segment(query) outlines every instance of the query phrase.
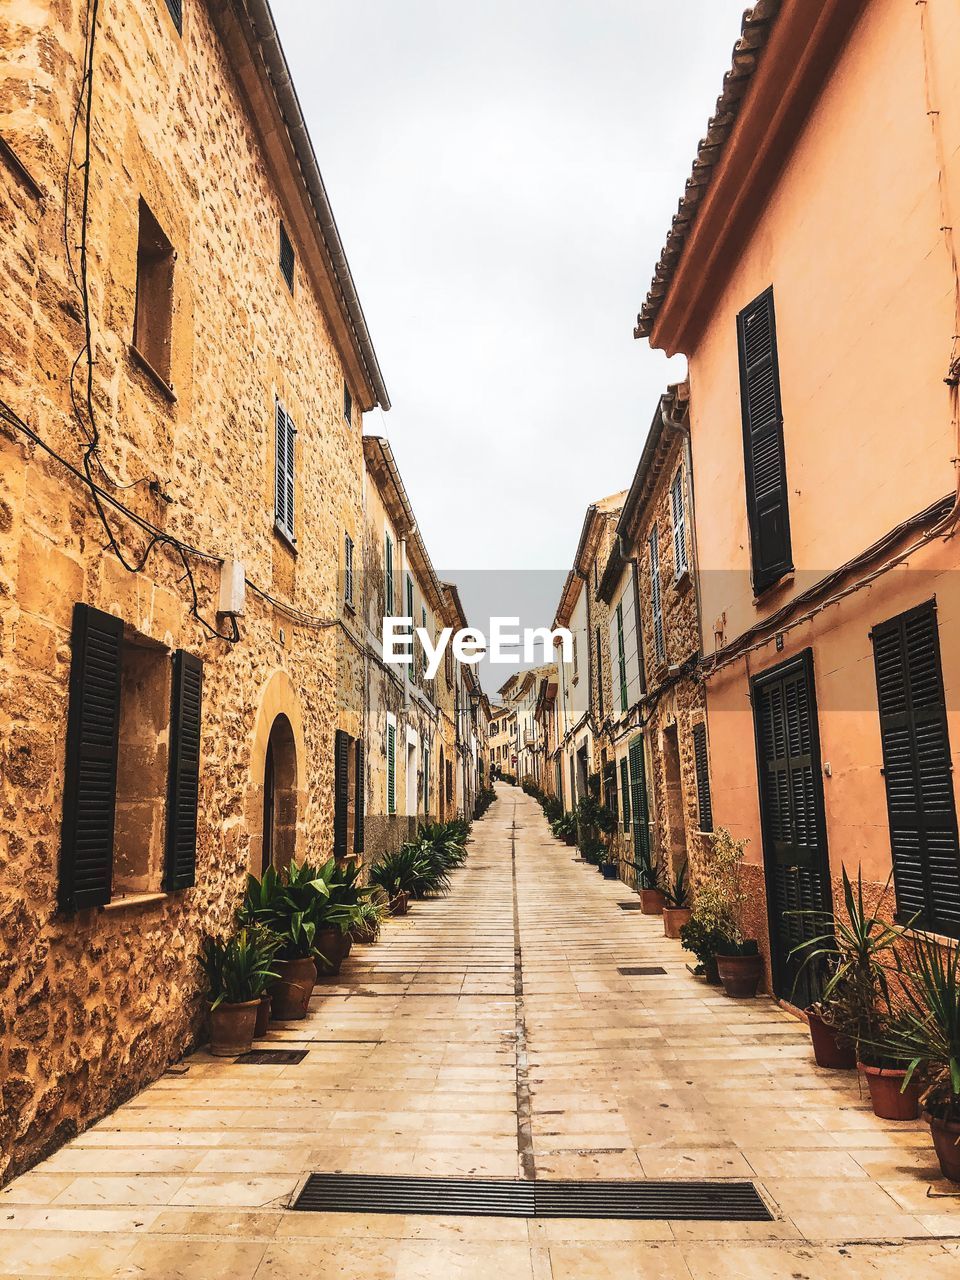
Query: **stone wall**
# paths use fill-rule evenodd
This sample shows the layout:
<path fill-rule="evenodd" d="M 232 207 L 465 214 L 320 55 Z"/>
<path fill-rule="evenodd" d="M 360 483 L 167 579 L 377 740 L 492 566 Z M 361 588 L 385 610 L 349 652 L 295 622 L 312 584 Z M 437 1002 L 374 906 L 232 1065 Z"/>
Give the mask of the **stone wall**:
<path fill-rule="evenodd" d="M 296 855 L 326 855 L 331 846 L 334 731 L 363 732 L 363 659 L 341 625 L 341 557 L 345 530 L 362 545 L 361 414 L 345 422 L 342 387 L 351 356 L 339 349 L 320 299 L 319 247 L 309 240 L 305 196 L 293 180 L 279 138 L 265 150 L 204 4 L 185 6 L 184 35 L 178 39 L 164 6 L 119 2 L 102 8 L 96 58 L 89 228 L 90 290 L 95 353 L 93 401 L 101 437 L 97 481 L 148 522 L 213 555 L 238 557 L 252 582 L 306 613 L 339 623 L 326 629 L 302 624 L 248 590 L 239 644 L 216 639 L 192 617 L 182 561 L 158 545 L 139 574 L 127 573 L 109 550 L 86 487 L 18 429 L 0 430 L 0 807 L 0 931 L 5 947 L 0 964 L 0 1172 L 8 1178 L 155 1077 L 203 1034 L 197 952 L 201 934 L 229 927 L 249 865 L 258 867 L 262 843 L 263 765 L 271 724 L 279 713 L 289 717 L 296 749 L 295 813 Z M 200 812 L 196 887 L 62 916 L 56 910 L 71 611 L 80 600 L 122 617 L 130 630 L 169 651 L 183 647 L 204 660 Z M 81 312 L 64 253 L 62 189 L 83 38 L 80 0 L 11 0 L 0 17 L 0 128 L 43 194 L 0 158 L 0 396 L 69 464 L 82 469 L 84 429 L 71 408 L 68 372 L 83 343 Z M 169 391 L 132 353 L 139 200 L 145 200 L 176 249 Z M 297 424 L 297 547 L 288 547 L 274 530 L 274 395 L 281 396 Z M 215 624 L 218 564 L 191 556 L 201 616 Z M 278 270 L 279 219 L 284 218 L 298 255 L 293 294 Z M 145 551 L 144 535 L 114 511 L 110 522 L 128 557 Z M 77 173 L 71 195 L 71 243 L 79 240 Z M 354 406 L 369 395 L 353 385 Z"/>

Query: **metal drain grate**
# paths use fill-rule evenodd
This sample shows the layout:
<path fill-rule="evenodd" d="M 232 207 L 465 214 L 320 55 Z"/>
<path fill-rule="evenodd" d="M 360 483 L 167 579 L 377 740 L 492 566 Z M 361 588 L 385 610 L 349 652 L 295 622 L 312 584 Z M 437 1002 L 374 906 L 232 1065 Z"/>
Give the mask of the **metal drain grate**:
<path fill-rule="evenodd" d="M 620 909 L 626 911 L 639 911 L 643 909 L 639 902 L 633 901 L 631 902 L 620 902 L 617 904 Z"/>
<path fill-rule="evenodd" d="M 307 1055 L 307 1049 L 292 1050 L 288 1049 L 261 1049 L 250 1051 L 241 1055 L 235 1060 L 237 1064 L 252 1065 L 291 1065 L 300 1063 Z"/>
<path fill-rule="evenodd" d="M 625 976 L 647 976 L 666 975 L 666 970 L 662 966 L 644 966 L 622 967 L 618 966 L 618 974 Z"/>
<path fill-rule="evenodd" d="M 298 1211 L 512 1217 L 735 1221 L 769 1221 L 773 1217 L 752 1183 L 689 1181 L 577 1182 L 425 1178 L 332 1174 L 311 1174 L 291 1208 Z"/>

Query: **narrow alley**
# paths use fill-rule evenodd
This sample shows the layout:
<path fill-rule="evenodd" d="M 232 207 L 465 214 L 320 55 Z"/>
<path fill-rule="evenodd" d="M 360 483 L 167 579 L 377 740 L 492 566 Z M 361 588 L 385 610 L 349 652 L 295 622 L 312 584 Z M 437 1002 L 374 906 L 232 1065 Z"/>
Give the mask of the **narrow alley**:
<path fill-rule="evenodd" d="M 764 999 L 736 1004 L 691 976 L 679 943 L 663 939 L 661 921 L 618 906 L 635 898 L 621 882 L 606 882 L 551 835 L 534 799 L 502 784 L 495 805 L 475 826 L 469 857 L 449 896 L 416 904 L 409 916 L 390 922 L 378 947 L 356 947 L 339 978 L 316 987 L 308 1021 L 274 1028 L 255 1047 L 306 1049 L 297 1065 L 241 1065 L 199 1052 L 2 1191 L 2 1276 L 133 1276 L 185 1280 L 216 1275 L 271 1280 L 300 1276 L 358 1278 L 491 1277 L 512 1280 L 748 1276 L 857 1277 L 954 1275 L 960 1246 L 960 1194 L 940 1178 L 923 1124 L 879 1121 L 858 1093 L 855 1075 L 815 1069 L 805 1025 Z M 551 1180 L 733 1179 L 753 1181 L 773 1214 L 769 1223 L 496 1218 L 294 1212 L 288 1207 L 308 1174 L 316 1172 Z"/>

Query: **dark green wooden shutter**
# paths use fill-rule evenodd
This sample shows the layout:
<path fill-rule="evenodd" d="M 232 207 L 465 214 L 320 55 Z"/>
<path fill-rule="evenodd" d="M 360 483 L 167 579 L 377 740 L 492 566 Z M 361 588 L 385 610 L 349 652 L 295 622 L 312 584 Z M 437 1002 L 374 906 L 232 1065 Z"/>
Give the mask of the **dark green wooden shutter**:
<path fill-rule="evenodd" d="M 623 831 L 628 831 L 631 823 L 631 806 L 628 758 L 622 758 L 620 762 L 621 799 Z"/>
<path fill-rule="evenodd" d="M 635 855 L 643 860 L 650 857 L 650 844 L 649 818 L 643 741 L 642 737 L 634 740 L 629 746 L 629 755 L 631 790 L 631 806 L 633 822 L 633 835 Z"/>
<path fill-rule="evenodd" d="M 72 653 L 65 767 L 59 886 L 59 904 L 65 911 L 106 904 L 110 899 L 113 861 L 119 728 L 121 697 L 122 620 L 81 603 L 74 606 L 71 641 Z"/>
<path fill-rule="evenodd" d="M 960 936 L 960 850 L 935 605 L 930 602 L 875 627 L 872 632 L 895 887 L 899 919 L 906 922 L 919 914 L 917 925 L 949 936 Z"/>
<path fill-rule="evenodd" d="M 659 541 L 658 527 L 654 524 L 649 537 L 650 574 L 651 580 L 651 601 L 653 620 L 655 657 L 658 664 L 663 664 L 666 660 L 666 652 L 660 576 Z"/>
<path fill-rule="evenodd" d="M 341 859 L 345 857 L 347 852 L 348 813 L 349 799 L 349 782 L 350 736 L 344 731 L 338 729 L 335 733 L 334 760 L 335 771 L 334 782 L 334 802 L 333 853 L 335 858 Z"/>
<path fill-rule="evenodd" d="M 168 892 L 188 888 L 195 884 L 200 756 L 203 664 L 200 659 L 182 649 L 174 653 L 171 710 L 164 890 Z"/>
<path fill-rule="evenodd" d="M 178 33 L 182 35 L 182 0 L 166 0 L 166 5 Z"/>
<path fill-rule="evenodd" d="M 758 594 L 793 568 L 790 534 L 783 430 L 773 293 L 771 286 L 737 316 L 747 506 L 751 537 L 753 589 Z"/>
<path fill-rule="evenodd" d="M 362 739 L 357 739 L 355 743 L 355 787 L 354 810 L 354 852 L 359 854 L 364 851 L 365 791 L 366 782 L 365 775 L 365 762 L 364 745 Z"/>
<path fill-rule="evenodd" d="M 709 832 L 713 830 L 712 808 L 709 775 L 709 764 L 705 723 L 699 722 L 693 726 L 692 732 L 694 748 L 694 755 L 699 814 L 700 831 Z"/>
<path fill-rule="evenodd" d="M 387 732 L 387 811 L 390 816 L 396 812 L 396 731 L 394 725 L 388 723 Z"/>

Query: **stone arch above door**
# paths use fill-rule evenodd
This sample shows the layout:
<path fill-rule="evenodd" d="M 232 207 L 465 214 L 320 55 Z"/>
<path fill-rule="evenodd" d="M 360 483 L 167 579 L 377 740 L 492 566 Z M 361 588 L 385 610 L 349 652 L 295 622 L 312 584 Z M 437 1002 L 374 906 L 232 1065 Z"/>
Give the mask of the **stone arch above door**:
<path fill-rule="evenodd" d="M 274 864 L 285 864 L 298 855 L 306 798 L 306 749 L 299 699 L 286 671 L 276 671 L 265 686 L 258 711 L 251 750 L 246 809 L 249 838 L 248 867 L 257 876 L 261 872 L 264 849 L 264 781 L 269 747 L 273 741 L 273 759 L 276 788 L 276 830 L 280 838 L 275 843 Z"/>

